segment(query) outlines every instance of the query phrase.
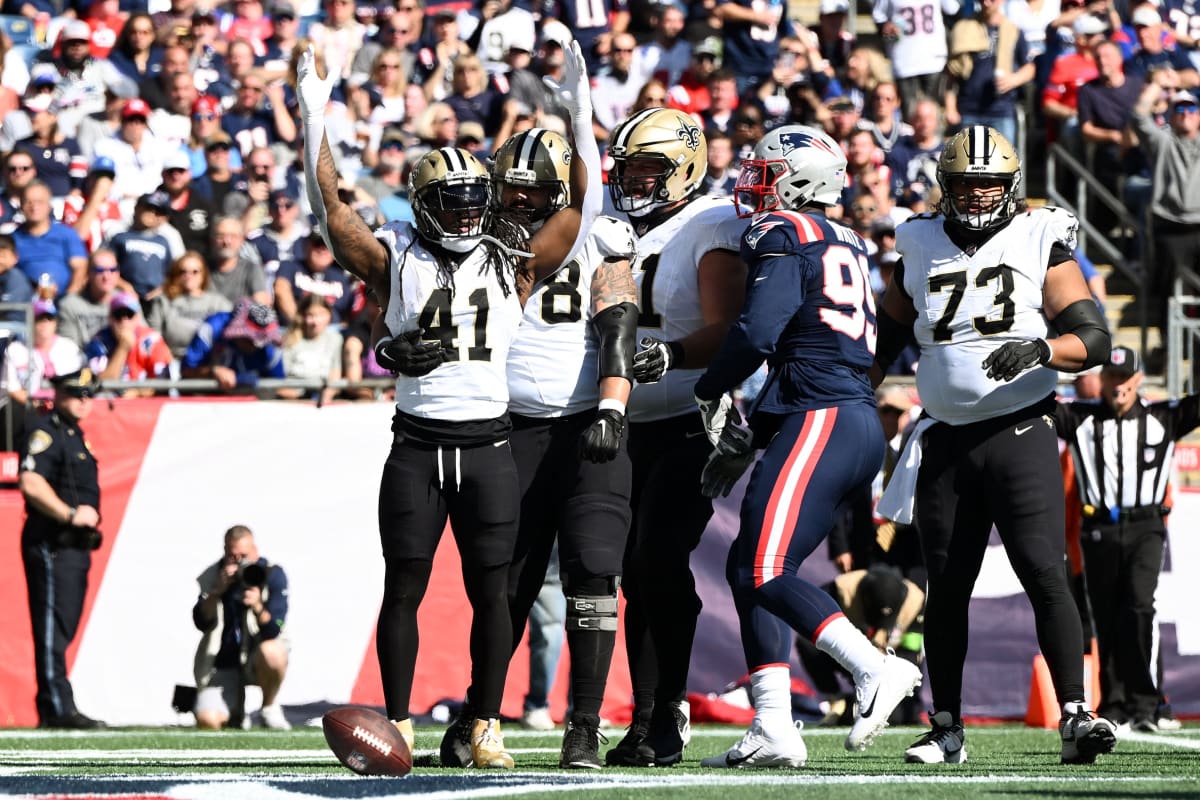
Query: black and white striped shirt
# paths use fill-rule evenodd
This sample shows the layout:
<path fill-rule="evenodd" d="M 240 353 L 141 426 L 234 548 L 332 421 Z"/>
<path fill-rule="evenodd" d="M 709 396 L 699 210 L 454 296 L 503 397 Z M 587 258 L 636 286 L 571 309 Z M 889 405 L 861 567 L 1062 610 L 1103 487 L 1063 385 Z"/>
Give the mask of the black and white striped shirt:
<path fill-rule="evenodd" d="M 1200 424 L 1200 395 L 1191 395 L 1176 401 L 1149 402 L 1142 398 L 1123 416 L 1118 419 L 1110 407 L 1102 401 L 1078 401 L 1059 404 L 1056 410 L 1057 434 L 1069 444 L 1076 463 L 1076 473 L 1083 505 L 1095 507 L 1098 513 L 1156 507 L 1164 502 L 1176 442 Z"/>

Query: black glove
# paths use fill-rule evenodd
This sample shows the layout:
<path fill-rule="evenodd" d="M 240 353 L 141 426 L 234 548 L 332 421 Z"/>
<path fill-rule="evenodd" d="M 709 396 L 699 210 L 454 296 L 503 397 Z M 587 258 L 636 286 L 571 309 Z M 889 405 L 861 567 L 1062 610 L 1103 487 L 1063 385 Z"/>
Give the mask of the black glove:
<path fill-rule="evenodd" d="M 1051 348 L 1044 339 L 1007 342 L 996 349 L 982 362 L 982 366 L 987 372 L 987 377 L 1001 381 L 1011 381 L 1024 371 L 1032 367 L 1047 364 L 1052 356 Z"/>
<path fill-rule="evenodd" d="M 421 330 L 413 330 L 394 337 L 381 339 L 374 348 L 377 363 L 382 367 L 393 372 L 415 377 L 426 375 L 446 360 L 446 354 L 439 340 L 421 340 Z"/>
<path fill-rule="evenodd" d="M 672 368 L 676 359 L 676 354 L 671 342 L 664 341 L 651 337 L 643 337 L 640 342 L 642 349 L 634 355 L 632 369 L 633 378 L 638 382 L 647 384 L 658 382 L 668 370 Z"/>
<path fill-rule="evenodd" d="M 583 459 L 595 463 L 606 463 L 615 459 L 620 449 L 621 440 L 625 427 L 625 415 L 614 409 L 600 409 L 597 414 L 596 418 L 582 435 L 580 441 L 580 454 Z"/>

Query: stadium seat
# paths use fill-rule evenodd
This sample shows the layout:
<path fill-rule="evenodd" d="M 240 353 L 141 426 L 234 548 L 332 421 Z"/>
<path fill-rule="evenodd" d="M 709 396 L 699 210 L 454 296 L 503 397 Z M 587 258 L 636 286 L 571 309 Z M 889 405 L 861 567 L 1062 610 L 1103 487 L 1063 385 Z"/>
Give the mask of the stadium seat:
<path fill-rule="evenodd" d="M 34 44 L 34 28 L 33 21 L 23 16 L 15 15 L 0 15 L 0 28 L 9 38 L 14 45 Z"/>

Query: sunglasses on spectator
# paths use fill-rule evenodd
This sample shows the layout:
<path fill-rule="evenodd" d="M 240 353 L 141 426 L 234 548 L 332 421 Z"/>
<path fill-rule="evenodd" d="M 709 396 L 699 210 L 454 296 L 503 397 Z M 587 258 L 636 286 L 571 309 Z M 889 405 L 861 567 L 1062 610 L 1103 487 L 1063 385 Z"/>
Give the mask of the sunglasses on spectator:
<path fill-rule="evenodd" d="M 1196 113 L 1200 107 L 1195 103 L 1185 103 L 1174 104 L 1173 111 L 1176 113 L 1184 114 L 1189 113 Z"/>
<path fill-rule="evenodd" d="M 113 318 L 117 320 L 126 320 L 131 319 L 136 316 L 135 312 L 129 309 L 118 309 L 112 312 Z"/>
<path fill-rule="evenodd" d="M 278 200 L 271 203 L 272 207 L 287 210 L 295 207 L 295 202 L 288 200 Z"/>
<path fill-rule="evenodd" d="M 740 116 L 735 119 L 734 121 L 736 125 L 756 126 L 762 124 L 762 120 L 756 117 Z"/>
<path fill-rule="evenodd" d="M 634 52 L 634 48 L 613 48 L 613 52 L 618 53 L 630 53 Z"/>
<path fill-rule="evenodd" d="M 7 168 L 9 172 L 24 173 L 22 172 L 32 171 L 35 167 L 32 165 L 9 165 Z"/>
<path fill-rule="evenodd" d="M 218 119 L 218 114 L 193 114 L 191 118 L 195 121 L 212 121 Z"/>
<path fill-rule="evenodd" d="M 100 265 L 93 265 L 92 270 L 93 273 L 100 274 L 116 273 L 119 271 L 119 267 L 115 265 L 110 266 Z"/>

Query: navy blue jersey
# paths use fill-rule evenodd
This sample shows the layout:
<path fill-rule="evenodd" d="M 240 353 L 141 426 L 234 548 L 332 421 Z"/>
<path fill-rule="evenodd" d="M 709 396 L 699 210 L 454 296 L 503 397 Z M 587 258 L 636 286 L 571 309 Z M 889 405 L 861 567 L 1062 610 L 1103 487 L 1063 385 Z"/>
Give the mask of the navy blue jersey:
<path fill-rule="evenodd" d="M 855 403 L 874 403 L 873 392 L 866 374 L 874 359 L 876 336 L 876 312 L 868 277 L 868 257 L 865 244 L 857 232 L 819 216 L 786 211 L 756 217 L 742 238 L 741 256 L 749 268 L 744 308 L 705 375 L 696 384 L 697 397 L 712 399 L 742 383 L 765 359 L 769 367 L 768 379 L 756 402 L 754 411 L 783 414 Z"/>

